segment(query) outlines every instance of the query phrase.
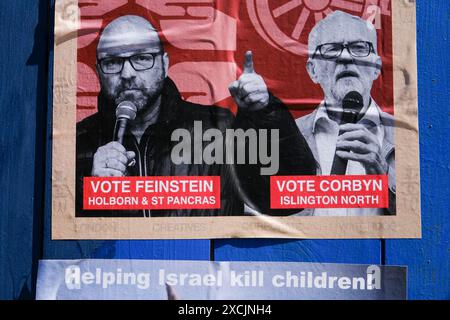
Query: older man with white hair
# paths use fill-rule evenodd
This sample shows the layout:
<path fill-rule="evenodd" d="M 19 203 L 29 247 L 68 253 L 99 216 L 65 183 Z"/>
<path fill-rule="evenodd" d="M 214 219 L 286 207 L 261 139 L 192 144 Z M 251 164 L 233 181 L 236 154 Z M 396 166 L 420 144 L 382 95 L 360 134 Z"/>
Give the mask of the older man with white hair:
<path fill-rule="evenodd" d="M 395 214 L 395 159 L 394 136 L 394 119 L 392 115 L 382 111 L 371 96 L 373 82 L 378 78 L 381 72 L 382 61 L 377 52 L 377 33 L 372 24 L 358 17 L 337 10 L 319 22 L 311 31 L 309 37 L 309 56 L 306 67 L 312 82 L 320 85 L 324 93 L 324 99 L 314 112 L 298 119 L 296 123 L 309 145 L 316 159 L 317 175 L 345 174 L 350 175 L 368 175 L 372 174 L 389 176 L 389 209 L 370 208 L 336 209 L 315 209 L 313 214 L 317 216 L 372 216 L 388 214 Z"/>

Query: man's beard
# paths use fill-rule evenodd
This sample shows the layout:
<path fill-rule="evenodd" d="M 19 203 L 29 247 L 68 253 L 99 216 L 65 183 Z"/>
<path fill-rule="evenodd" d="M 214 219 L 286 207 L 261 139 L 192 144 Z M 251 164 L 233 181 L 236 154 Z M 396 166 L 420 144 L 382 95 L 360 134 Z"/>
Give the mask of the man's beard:
<path fill-rule="evenodd" d="M 158 99 L 161 94 L 163 86 L 163 80 L 155 86 L 157 87 L 152 88 L 152 92 L 148 93 L 143 90 L 139 89 L 127 90 L 122 90 L 119 94 L 114 100 L 116 105 L 117 105 L 124 101 L 129 101 L 136 105 L 138 115 L 146 113 L 153 106 L 154 102 Z"/>
<path fill-rule="evenodd" d="M 115 104 L 118 105 L 122 102 L 125 101 L 129 101 L 133 103 L 136 107 L 138 111 L 138 112 L 143 110 L 148 104 L 149 100 L 151 100 L 148 95 L 144 94 L 144 92 L 140 90 L 133 90 L 131 91 L 122 91 L 119 95 L 115 100 Z"/>
<path fill-rule="evenodd" d="M 363 95 L 365 94 L 365 91 L 361 82 L 357 78 L 351 77 L 353 78 L 344 78 L 339 80 L 336 84 L 331 90 L 332 95 L 337 102 L 341 102 L 348 93 L 352 91 L 355 91 Z"/>

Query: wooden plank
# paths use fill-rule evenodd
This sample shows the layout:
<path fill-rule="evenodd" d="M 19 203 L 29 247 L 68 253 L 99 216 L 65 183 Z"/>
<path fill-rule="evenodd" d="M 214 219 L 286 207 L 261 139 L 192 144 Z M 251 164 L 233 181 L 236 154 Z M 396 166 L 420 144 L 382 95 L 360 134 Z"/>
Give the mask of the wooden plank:
<path fill-rule="evenodd" d="M 359 264 L 380 264 L 381 248 L 379 240 L 294 240 L 266 239 L 233 239 L 229 240 L 214 240 L 214 256 L 216 261 L 285 261 L 308 262 L 347 263 Z"/>
<path fill-rule="evenodd" d="M 209 260 L 210 256 L 210 240 L 122 240 L 116 242 L 115 249 L 115 258 L 124 259 L 149 259 L 172 260 Z"/>
<path fill-rule="evenodd" d="M 40 253 L 40 223 L 38 218 L 42 210 L 42 153 L 45 118 L 46 94 L 52 91 L 47 86 L 46 76 L 47 48 L 46 39 L 48 32 L 42 30 L 43 26 L 52 30 L 53 25 L 48 23 L 48 2 L 42 1 L 0 2 L 0 39 L 2 46 L 0 53 L 1 75 L 0 102 L 2 113 L 0 128 L 0 162 L 2 166 L 0 185 L 2 192 L 0 200 L 0 232 L 1 236 L 0 255 L 0 299 L 24 298 L 32 296 L 32 270 Z M 386 240 L 385 263 L 391 265 L 407 265 L 409 269 L 409 298 L 414 299 L 446 299 L 450 298 L 449 283 L 449 225 L 447 200 L 450 196 L 450 187 L 448 181 L 450 174 L 450 145 L 444 142 L 448 140 L 450 112 L 447 104 L 450 100 L 448 67 L 449 37 L 449 21 L 447 15 L 450 10 L 450 3 L 444 0 L 436 1 L 417 0 L 418 50 L 421 151 L 423 240 Z M 314 240 L 244 239 L 214 240 L 215 260 L 303 261 L 351 263 L 380 263 L 381 242 L 377 240 Z M 43 257 L 48 258 L 88 258 L 206 259 L 209 254 L 209 241 L 203 241 L 97 241 L 50 241 L 50 193 L 49 182 L 51 177 L 46 174 L 45 246 Z M 47 124 L 51 125 L 51 99 L 48 99 L 48 119 Z M 46 141 L 50 142 L 51 126 L 47 126 Z M 50 172 L 51 156 L 46 158 L 47 172 Z M 47 155 L 51 155 L 51 144 L 47 143 Z M 48 58 L 52 64 L 53 55 Z"/>
<path fill-rule="evenodd" d="M 386 263 L 393 265 L 408 265 L 409 299 L 450 299 L 449 269 L 450 265 L 449 242 L 450 222 L 448 216 L 449 211 L 448 206 L 450 195 L 450 186 L 449 182 L 450 170 L 450 145 L 448 141 L 450 113 L 449 109 L 450 93 L 448 89 L 450 76 L 448 71 L 450 46 L 449 38 L 450 24 L 448 17 L 450 10 L 450 1 L 434 1 L 418 0 L 417 5 L 417 29 L 419 92 L 419 110 L 421 165 L 422 232 L 422 240 L 392 240 L 386 241 Z"/>
<path fill-rule="evenodd" d="M 0 5 L 0 41 L 2 45 L 0 52 L 1 77 L 0 98 L 1 111 L 0 124 L 0 162 L 2 166 L 0 177 L 0 187 L 2 191 L 0 197 L 0 280 L 0 299 L 33 298 L 34 274 L 37 257 L 40 253 L 39 229 L 40 225 L 39 217 L 42 213 L 43 204 L 44 158 L 45 160 L 43 133 L 45 125 L 47 76 L 46 70 L 47 60 L 47 39 L 48 3 L 44 1 L 2 1 Z"/>

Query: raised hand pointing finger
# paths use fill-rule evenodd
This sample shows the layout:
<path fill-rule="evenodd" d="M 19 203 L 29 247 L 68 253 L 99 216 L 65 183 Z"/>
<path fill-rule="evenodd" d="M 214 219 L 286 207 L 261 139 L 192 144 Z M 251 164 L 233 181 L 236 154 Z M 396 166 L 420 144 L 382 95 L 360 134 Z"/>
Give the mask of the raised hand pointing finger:
<path fill-rule="evenodd" d="M 244 64 L 243 73 L 247 74 L 250 73 L 255 73 L 253 65 L 253 58 L 252 51 L 247 51 L 245 54 Z"/>
<path fill-rule="evenodd" d="M 230 84 L 229 88 L 230 92 L 236 103 L 241 108 L 253 111 L 259 110 L 266 107 L 269 102 L 269 95 L 267 87 L 262 77 L 254 71 L 253 56 L 251 51 L 247 51 L 245 55 L 243 68 L 243 72 L 239 78 L 239 79 Z"/>

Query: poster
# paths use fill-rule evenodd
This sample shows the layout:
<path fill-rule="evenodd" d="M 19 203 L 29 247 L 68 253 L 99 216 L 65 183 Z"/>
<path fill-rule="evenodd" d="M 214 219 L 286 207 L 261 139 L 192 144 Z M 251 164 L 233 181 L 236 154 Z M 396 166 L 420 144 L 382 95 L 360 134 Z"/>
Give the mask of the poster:
<path fill-rule="evenodd" d="M 420 238 L 420 194 L 418 146 L 416 46 L 415 39 L 415 2 L 380 0 L 325 0 L 321 1 L 271 0 L 126 1 L 58 0 L 55 5 L 55 27 L 52 194 L 52 239 L 144 239 L 266 237 L 295 238 Z"/>
<path fill-rule="evenodd" d="M 406 280 L 407 272 L 406 267 L 392 266 L 307 263 L 281 262 L 221 262 L 199 261 L 136 260 L 41 260 L 39 266 L 36 299 L 41 300 L 112 300 L 116 299 L 125 300 L 348 300 L 405 300 L 407 292 Z"/>

